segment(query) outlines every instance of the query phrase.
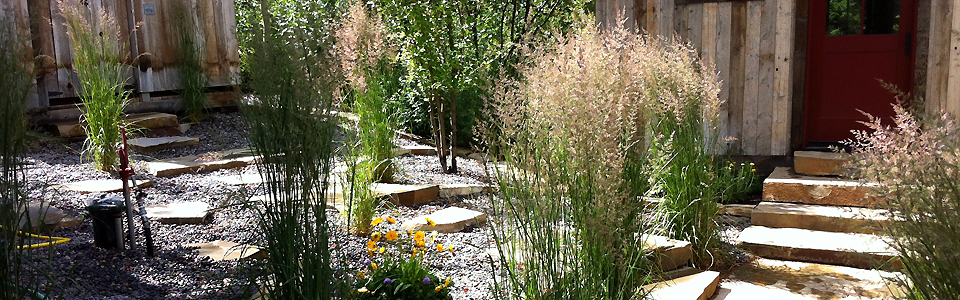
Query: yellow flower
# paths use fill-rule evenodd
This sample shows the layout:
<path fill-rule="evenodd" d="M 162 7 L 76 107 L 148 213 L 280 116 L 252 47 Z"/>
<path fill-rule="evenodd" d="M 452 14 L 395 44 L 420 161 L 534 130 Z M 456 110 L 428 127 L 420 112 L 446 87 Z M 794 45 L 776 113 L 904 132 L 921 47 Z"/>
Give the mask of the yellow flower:
<path fill-rule="evenodd" d="M 391 217 L 387 217 L 386 221 L 391 224 L 395 224 L 396 222 L 396 220 L 395 219 Z"/>
<path fill-rule="evenodd" d="M 448 246 L 448 251 L 453 255 L 455 254 L 453 249 L 452 246 Z"/>
<path fill-rule="evenodd" d="M 425 238 L 425 233 L 421 231 L 417 231 L 414 236 L 414 240 L 418 242 L 423 243 L 423 242 Z"/>
<path fill-rule="evenodd" d="M 374 220 L 371 222 L 371 226 L 376 226 L 384 221 L 384 219 L 379 217 L 378 218 Z"/>
<path fill-rule="evenodd" d="M 444 249 L 444 248 L 442 244 L 436 244 L 436 248 L 438 252 L 445 250 Z"/>
<path fill-rule="evenodd" d="M 385 236 L 386 240 L 388 241 L 392 241 L 398 238 L 398 233 L 395 231 L 389 231 Z"/>
<path fill-rule="evenodd" d="M 370 250 L 375 250 L 377 247 L 377 242 L 373 240 L 371 240 L 367 242 L 367 249 Z"/>
<path fill-rule="evenodd" d="M 363 287 L 362 287 L 358 289 L 358 292 L 363 293 L 367 293 L 370 291 L 367 288 Z"/>
<path fill-rule="evenodd" d="M 439 286 L 435 287 L 435 292 L 438 292 L 443 289 L 443 286 L 437 285 Z"/>
<path fill-rule="evenodd" d="M 383 253 L 385 252 L 385 248 L 383 247 L 381 247 L 378 252 L 382 254 Z"/>
<path fill-rule="evenodd" d="M 756 172 L 756 169 L 752 169 L 751 172 Z"/>
<path fill-rule="evenodd" d="M 371 262 L 371 267 L 373 270 L 377 270 L 378 268 L 379 267 L 375 264 L 377 263 Z"/>
<path fill-rule="evenodd" d="M 358 272 L 357 274 L 358 278 L 363 279 L 365 278 L 365 273 L 363 272 Z"/>
<path fill-rule="evenodd" d="M 436 224 L 433 220 L 432 220 L 429 218 L 425 218 L 426 221 L 428 225 L 432 227 L 437 225 Z"/>
<path fill-rule="evenodd" d="M 443 285 L 444 288 L 449 286 L 450 284 L 450 280 L 451 282 L 450 278 L 447 278 L 445 281 L 445 283 Z"/>
<path fill-rule="evenodd" d="M 380 232 L 375 232 L 371 235 L 371 239 L 376 242 L 380 242 L 379 241 L 381 237 L 382 236 Z"/>

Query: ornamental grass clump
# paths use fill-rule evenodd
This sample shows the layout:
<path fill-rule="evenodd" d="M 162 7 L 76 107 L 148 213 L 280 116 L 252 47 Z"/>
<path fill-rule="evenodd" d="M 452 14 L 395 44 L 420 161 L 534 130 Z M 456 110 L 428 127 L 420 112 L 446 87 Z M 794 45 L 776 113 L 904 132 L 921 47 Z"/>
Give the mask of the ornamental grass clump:
<path fill-rule="evenodd" d="M 22 156 L 26 149 L 27 122 L 25 112 L 33 78 L 30 68 L 33 62 L 27 47 L 30 40 L 22 36 L 10 25 L 15 23 L 0 23 L 0 92 L 0 130 L 0 299 L 9 300 L 27 299 L 36 295 L 35 291 L 40 284 L 35 277 L 27 273 L 30 264 L 37 263 L 34 259 L 40 257 L 18 248 L 24 245 L 27 239 L 17 233 L 22 217 L 28 217 L 20 212 L 30 203 L 25 190 L 26 178 L 25 162 Z"/>
<path fill-rule="evenodd" d="M 267 200 L 260 204 L 252 204 L 257 210 L 262 239 L 269 254 L 260 266 L 265 274 L 254 276 L 254 286 L 263 286 L 268 299 L 341 299 L 349 289 L 341 266 L 334 267 L 334 263 L 343 264 L 347 259 L 333 259 L 330 245 L 331 229 L 326 212 L 328 187 L 332 180 L 330 175 L 334 150 L 333 138 L 336 131 L 336 119 L 332 108 L 337 90 L 342 84 L 336 57 L 331 45 L 330 31 L 323 12 L 330 10 L 325 1 L 260 1 L 263 22 L 255 26 L 248 65 L 256 72 L 251 71 L 248 86 L 256 94 L 249 103 L 244 103 L 242 107 L 255 153 L 264 159 L 257 167 L 265 183 Z"/>
<path fill-rule="evenodd" d="M 881 119 L 870 116 L 870 122 L 864 122 L 868 131 L 855 131 L 855 139 L 845 142 L 853 148 L 852 175 L 877 184 L 877 192 L 886 202 L 886 207 L 899 222 L 893 222 L 882 229 L 893 238 L 891 246 L 899 252 L 899 259 L 903 264 L 902 277 L 896 280 L 900 286 L 909 287 L 906 299 L 960 299 L 960 239 L 960 130 L 953 116 L 946 115 L 934 116 L 917 115 L 899 105 L 894 105 L 895 114 L 893 126 L 881 124 Z"/>
<path fill-rule="evenodd" d="M 422 231 L 413 231 L 377 230 L 378 225 L 385 223 L 390 224 L 396 223 L 395 219 L 379 217 L 371 222 L 372 233 L 366 247 L 367 260 L 363 269 L 357 275 L 356 287 L 353 293 L 359 299 L 372 299 L 397 300 L 401 299 L 418 300 L 440 300 L 451 299 L 450 288 L 453 284 L 450 278 L 442 279 L 432 273 L 425 261 L 427 253 L 437 253 L 433 256 L 454 255 L 454 250 L 450 245 L 445 246 L 436 239 L 435 235 L 429 237 Z M 428 223 L 434 224 L 428 219 Z"/>
<path fill-rule="evenodd" d="M 201 119 L 207 104 L 204 92 L 207 84 L 207 79 L 202 66 L 203 60 L 203 50 L 199 44 L 195 35 L 198 30 L 195 20 L 191 15 L 186 3 L 181 1 L 172 1 L 171 6 L 171 21 L 174 34 L 171 41 L 177 54 L 178 68 L 182 91 L 181 92 L 183 108 L 188 119 L 195 122 Z"/>
<path fill-rule="evenodd" d="M 129 91 L 124 90 L 124 85 L 128 79 L 131 68 L 123 63 L 128 56 L 127 47 L 115 18 L 107 10 L 94 11 L 81 4 L 70 4 L 63 2 L 58 2 L 66 22 L 70 42 L 74 53 L 73 68 L 77 73 L 80 82 L 78 92 L 83 104 L 82 117 L 87 138 L 84 144 L 83 156 L 93 161 L 95 168 L 106 171 L 114 171 L 117 163 L 117 148 L 121 138 L 120 127 L 126 125 L 123 111 L 128 103 Z M 91 21 L 88 16 L 97 16 L 95 28 L 91 26 Z"/>

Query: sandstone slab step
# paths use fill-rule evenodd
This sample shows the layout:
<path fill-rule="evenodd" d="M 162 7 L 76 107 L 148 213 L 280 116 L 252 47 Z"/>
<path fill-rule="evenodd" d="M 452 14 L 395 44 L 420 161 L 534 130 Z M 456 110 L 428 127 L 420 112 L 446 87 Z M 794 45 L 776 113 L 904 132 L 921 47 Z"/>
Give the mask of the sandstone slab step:
<path fill-rule="evenodd" d="M 817 177 L 797 174 L 790 168 L 777 167 L 763 183 L 763 201 L 776 202 L 787 202 L 824 205 L 869 207 L 875 208 L 883 205 L 883 199 L 875 195 L 873 189 L 877 185 L 870 183 L 862 183 L 856 180 Z"/>
<path fill-rule="evenodd" d="M 400 146 L 401 149 L 407 150 L 409 154 L 414 155 L 436 155 L 436 148 L 432 146 L 414 145 L 410 146 Z"/>
<path fill-rule="evenodd" d="M 902 266 L 896 258 L 895 250 L 878 236 L 866 234 L 829 232 L 792 228 L 772 228 L 761 226 L 751 226 L 742 231 L 737 240 L 741 246 L 759 256 L 766 258 L 847 266 L 868 269 L 876 267 L 882 267 L 895 270 Z"/>
<path fill-rule="evenodd" d="M 751 220 L 753 225 L 757 225 L 776 228 L 797 228 L 821 231 L 838 232 L 863 233 L 873 234 L 877 232 L 881 226 L 890 222 L 890 214 L 887 210 L 856 207 L 833 206 L 772 202 L 762 202 L 753 211 Z"/>
<path fill-rule="evenodd" d="M 404 223 L 402 227 L 406 230 L 419 231 L 435 231 L 443 233 L 448 233 L 459 232 L 468 227 L 487 222 L 487 215 L 481 212 L 471 210 L 458 207 L 449 207 L 423 217 L 417 217 Z M 425 219 L 429 219 L 436 224 L 432 227 Z"/>
<path fill-rule="evenodd" d="M 104 180 L 88 180 L 63 184 L 56 186 L 57 189 L 69 191 L 73 191 L 83 193 L 99 193 L 120 192 L 123 188 L 123 181 L 120 179 L 106 179 Z M 150 180 L 137 180 L 138 187 L 142 188 L 151 186 L 153 182 Z M 130 187 L 134 186 L 131 182 Z"/>
<path fill-rule="evenodd" d="M 148 129 L 166 128 L 169 127 L 178 128 L 178 120 L 175 115 L 163 113 L 141 113 L 139 114 L 130 114 L 125 117 L 126 121 L 131 123 L 132 126 Z M 77 137 L 85 135 L 84 126 L 82 123 L 76 121 L 74 122 L 68 122 L 53 124 L 51 127 L 59 137 Z"/>
<path fill-rule="evenodd" d="M 128 139 L 128 144 L 131 149 L 143 152 L 154 152 L 179 146 L 194 145 L 199 144 L 199 138 L 179 136 L 175 136 L 171 137 L 141 138 Z"/>
<path fill-rule="evenodd" d="M 804 175 L 823 176 L 838 176 L 843 175 L 843 165 L 850 161 L 852 155 L 844 153 L 829 152 L 809 151 L 794 151 L 794 169 L 796 173 Z"/>
<path fill-rule="evenodd" d="M 721 206 L 720 213 L 730 215 L 744 217 L 751 217 L 754 212 L 756 205 L 748 204 L 725 204 Z"/>
<path fill-rule="evenodd" d="M 646 235 L 644 238 L 645 249 L 651 250 L 659 255 L 659 259 L 653 261 L 658 264 L 660 270 L 667 271 L 674 270 L 686 264 L 692 256 L 692 247 L 690 242 L 672 239 L 664 236 L 656 235 Z"/>
<path fill-rule="evenodd" d="M 407 206 L 411 206 L 434 201 L 438 199 L 440 189 L 440 185 L 407 185 L 397 184 L 375 183 L 370 186 L 375 195 L 383 197 L 387 197 L 395 204 Z"/>
<path fill-rule="evenodd" d="M 186 247 L 194 248 L 198 248 L 198 256 L 203 257 L 208 257 L 215 261 L 255 258 L 265 258 L 267 254 L 264 250 L 260 249 L 259 247 L 226 241 L 218 240 L 213 242 L 203 243 L 187 244 Z"/>
<path fill-rule="evenodd" d="M 441 184 L 439 191 L 439 197 L 445 197 L 466 196 L 479 194 L 490 191 L 490 185 L 464 184 Z"/>
<path fill-rule="evenodd" d="M 44 202 L 37 201 L 29 203 L 24 210 L 24 206 L 20 206 L 17 210 L 20 217 L 19 224 L 20 230 L 26 231 L 32 233 L 47 233 L 61 227 L 71 227 L 63 225 L 71 225 L 69 224 L 63 224 L 65 219 L 69 222 L 76 218 L 67 219 L 68 215 L 61 209 L 51 206 L 49 202 Z"/>
<path fill-rule="evenodd" d="M 705 271 L 698 273 L 682 277 L 675 279 L 643 286 L 643 289 L 649 292 L 649 299 L 658 300 L 706 300 L 713 296 L 720 284 L 720 273 L 715 271 Z"/>
<path fill-rule="evenodd" d="M 768 299 L 787 300 L 853 299 L 875 300 L 886 299 L 899 299 L 904 289 L 885 280 L 894 277 L 897 273 L 865 269 L 809 263 L 766 259 L 760 258 L 735 270 L 725 278 L 713 299 L 720 300 Z"/>
<path fill-rule="evenodd" d="M 172 176 L 190 172 L 211 171 L 222 169 L 237 168 L 244 167 L 256 162 L 258 160 L 249 149 L 235 149 L 231 150 L 219 151 L 205 154 L 188 156 L 147 163 L 147 168 L 149 173 L 155 176 L 162 177 Z"/>
<path fill-rule="evenodd" d="M 182 203 L 175 203 L 164 205 L 156 205 L 144 207 L 147 213 L 147 217 L 154 219 L 162 223 L 171 224 L 199 224 L 204 222 L 210 213 L 209 204 L 202 202 L 184 202 Z"/>

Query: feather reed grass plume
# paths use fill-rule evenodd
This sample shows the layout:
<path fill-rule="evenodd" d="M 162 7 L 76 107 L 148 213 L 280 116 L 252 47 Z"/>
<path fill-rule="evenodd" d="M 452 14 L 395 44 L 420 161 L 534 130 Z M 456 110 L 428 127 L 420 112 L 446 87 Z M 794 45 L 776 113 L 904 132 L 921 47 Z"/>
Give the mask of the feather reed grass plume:
<path fill-rule="evenodd" d="M 83 156 L 93 161 L 96 168 L 106 171 L 115 171 L 117 160 L 116 151 L 121 138 L 119 127 L 125 125 L 123 110 L 128 103 L 129 91 L 124 90 L 124 85 L 129 78 L 130 68 L 123 63 L 128 56 L 127 47 L 115 18 L 105 9 L 93 10 L 81 4 L 70 4 L 63 2 L 57 2 L 67 22 L 68 34 L 74 55 L 73 68 L 77 73 L 79 80 L 79 95 L 83 103 L 82 112 L 82 120 L 85 125 L 87 139 L 84 145 Z"/>

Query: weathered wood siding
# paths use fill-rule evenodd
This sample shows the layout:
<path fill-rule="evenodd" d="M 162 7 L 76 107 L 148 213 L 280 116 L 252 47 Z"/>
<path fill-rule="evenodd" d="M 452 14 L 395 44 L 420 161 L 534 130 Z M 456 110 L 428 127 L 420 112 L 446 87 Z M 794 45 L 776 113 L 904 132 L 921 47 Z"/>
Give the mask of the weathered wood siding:
<path fill-rule="evenodd" d="M 205 56 L 203 66 L 211 87 L 234 85 L 239 74 L 239 57 L 236 33 L 234 2 L 228 0 L 134 0 L 133 4 L 136 12 L 138 45 L 138 58 L 133 64 L 138 67 L 131 73 L 140 80 L 131 80 L 131 84 L 139 82 L 138 90 L 145 92 L 174 91 L 181 89 L 176 48 L 172 41 L 175 22 L 172 18 L 171 7 L 174 1 L 183 1 L 195 23 L 195 37 Z M 45 57 L 39 73 L 43 87 L 50 99 L 77 97 L 76 74 L 71 68 L 73 55 L 67 34 L 67 28 L 56 0 L 2 0 L 17 2 L 29 9 L 35 24 L 33 28 L 35 54 Z M 88 0 L 88 5 L 96 12 L 102 7 L 116 18 L 125 38 L 129 38 L 127 25 L 127 9 L 125 0 Z M 144 5 L 153 6 L 151 14 L 144 14 Z M 66 4 L 75 6 L 78 0 L 62 0 Z"/>
<path fill-rule="evenodd" d="M 25 4 L 19 0 L 0 0 L 0 34 L 4 39 L 11 38 L 22 38 L 23 45 L 25 52 L 22 58 L 25 67 L 32 68 L 33 64 L 33 60 L 30 54 L 33 48 L 28 38 L 30 31 L 29 13 Z M 31 93 L 28 105 L 28 109 L 35 108 L 39 103 L 36 93 Z"/>
<path fill-rule="evenodd" d="M 960 1 L 950 0 L 921 1 L 919 11 L 916 74 L 916 82 L 915 91 L 924 97 L 928 113 L 948 112 L 956 119 L 960 118 Z"/>
<path fill-rule="evenodd" d="M 697 48 L 703 60 L 716 65 L 723 87 L 719 96 L 724 102 L 721 115 L 721 131 L 725 137 L 736 138 L 730 144 L 729 153 L 749 155 L 785 155 L 793 152 L 792 138 L 795 134 L 793 108 L 795 104 L 794 86 L 796 82 L 794 68 L 795 24 L 796 0 L 766 0 L 707 2 L 679 0 L 636 0 L 628 5 L 634 12 L 631 16 L 640 27 L 650 35 L 677 36 Z M 615 22 L 616 13 L 608 13 L 624 1 L 600 0 L 598 4 L 597 21 L 603 23 Z"/>

